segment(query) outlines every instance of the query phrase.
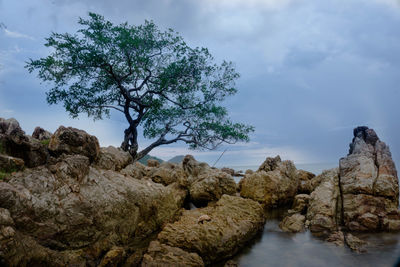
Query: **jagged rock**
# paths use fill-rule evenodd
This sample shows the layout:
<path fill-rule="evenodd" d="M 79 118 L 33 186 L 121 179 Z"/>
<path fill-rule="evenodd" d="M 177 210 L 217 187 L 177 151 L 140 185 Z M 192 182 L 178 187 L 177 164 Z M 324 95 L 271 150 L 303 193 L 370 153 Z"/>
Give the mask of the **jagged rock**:
<path fill-rule="evenodd" d="M 157 241 L 152 241 L 149 247 L 147 252 L 144 256 L 141 266 L 144 267 L 149 267 L 168 266 L 187 267 L 185 266 L 199 267 L 204 266 L 204 262 L 198 254 L 194 253 L 187 252 L 177 247 L 172 247 L 161 243 Z"/>
<path fill-rule="evenodd" d="M 373 129 L 368 129 L 368 127 L 362 126 L 354 129 L 354 137 L 347 157 L 340 159 L 340 182 L 343 196 L 343 215 L 344 225 L 351 230 L 358 231 L 383 230 L 391 230 L 400 224 L 400 218 L 398 210 L 399 198 L 399 190 L 397 172 L 389 150 L 388 146 L 380 140 Z"/>
<path fill-rule="evenodd" d="M 120 171 L 120 173 L 125 175 L 130 176 L 136 179 L 142 179 L 147 176 L 148 171 L 148 167 L 147 167 L 139 162 L 137 161 L 131 164 L 130 164 Z"/>
<path fill-rule="evenodd" d="M 303 214 L 303 215 L 307 213 L 307 209 L 310 197 L 310 195 L 304 194 L 299 194 L 295 196 L 291 210 L 290 209 L 291 213 L 298 213 Z"/>
<path fill-rule="evenodd" d="M 197 206 L 205 206 L 208 202 L 212 201 L 216 201 L 221 198 L 225 194 L 232 195 L 236 194 L 236 184 L 232 177 L 228 174 L 224 172 L 217 170 L 211 169 L 199 175 L 197 179 L 190 185 L 189 190 L 191 199 L 193 203 Z"/>
<path fill-rule="evenodd" d="M 52 136 L 49 144 L 48 149 L 58 156 L 64 153 L 67 154 L 80 154 L 88 157 L 90 160 L 92 162 L 96 160 L 100 153 L 99 143 L 96 137 L 88 134 L 85 131 L 70 127 L 67 128 L 61 125 L 57 130 Z"/>
<path fill-rule="evenodd" d="M 133 162 L 132 156 L 127 152 L 122 150 L 121 148 L 117 148 L 112 146 L 109 146 L 105 148 L 104 147 L 100 149 L 100 153 L 97 162 L 97 166 L 104 169 L 111 170 L 119 171 L 127 166 Z"/>
<path fill-rule="evenodd" d="M 44 140 L 49 140 L 51 138 L 52 134 L 52 133 L 40 127 L 36 127 L 34 130 L 33 134 L 32 132 L 32 137 L 39 140 L 43 141 Z"/>
<path fill-rule="evenodd" d="M 121 264 L 125 256 L 125 250 L 121 247 L 114 247 L 110 249 L 103 258 L 98 266 L 99 267 L 108 267 L 117 266 Z"/>
<path fill-rule="evenodd" d="M 231 168 L 224 167 L 220 169 L 222 170 L 221 171 L 226 173 L 232 176 L 236 175 L 235 174 L 235 170 Z"/>
<path fill-rule="evenodd" d="M 335 231 L 333 232 L 332 232 L 326 240 L 326 241 L 334 244 L 338 246 L 344 246 L 345 242 L 345 237 L 343 232 L 341 231 Z"/>
<path fill-rule="evenodd" d="M 320 175 L 321 181 L 320 185 L 310 194 L 310 197 L 307 212 L 307 218 L 310 222 L 309 228 L 311 232 L 317 235 L 328 235 L 332 231 L 336 231 L 340 222 L 340 211 L 341 205 L 339 184 L 338 169 L 335 168 L 330 170 L 325 171 Z"/>
<path fill-rule="evenodd" d="M 302 193 L 309 194 L 315 189 L 313 182 L 312 184 L 313 179 L 315 176 L 316 175 L 312 173 L 304 170 L 297 170 L 296 173 L 299 179 L 299 182 L 298 193 Z"/>
<path fill-rule="evenodd" d="M 240 195 L 243 197 L 252 199 L 264 204 L 267 206 L 275 206 L 281 204 L 287 203 L 292 201 L 297 192 L 299 180 L 296 174 L 296 169 L 292 161 L 281 161 L 280 157 L 278 156 L 274 158 L 267 158 L 263 164 L 260 167 L 258 171 L 251 174 L 246 174 L 244 178 L 240 182 Z"/>
<path fill-rule="evenodd" d="M 25 164 L 23 160 L 18 158 L 13 157 L 1 154 L 0 155 L 0 171 L 8 173 L 18 171 L 23 169 Z"/>
<path fill-rule="evenodd" d="M 32 266 L 39 262 L 41 265 L 63 266 L 70 264 L 79 266 L 84 265 L 93 265 L 114 246 L 129 244 L 145 238 L 159 229 L 166 223 L 175 219 L 180 212 L 187 194 L 186 190 L 182 189 L 175 184 L 166 187 L 148 180 L 139 180 L 108 170 L 98 169 L 89 165 L 88 157 L 81 155 L 65 155 L 58 158 L 56 163 L 47 167 L 43 166 L 18 172 L 12 175 L 7 182 L 0 182 L 0 218 L 9 211 L 14 224 L 2 231 L 7 234 L 14 232 L 14 234 L 0 240 L 0 257 L 5 265 L 17 266 L 22 265 Z"/>
<path fill-rule="evenodd" d="M 366 241 L 362 240 L 355 236 L 349 233 L 348 232 L 345 236 L 345 242 L 349 247 L 352 250 L 358 252 L 365 252 L 364 246 L 368 244 Z"/>
<path fill-rule="evenodd" d="M 232 256 L 259 232 L 263 227 L 265 220 L 262 206 L 258 203 L 252 200 L 235 196 L 223 195 L 221 199 L 214 205 L 189 211 L 185 211 L 178 221 L 171 224 L 167 224 L 159 234 L 157 240 L 162 244 L 182 249 L 188 252 L 194 252 L 201 256 L 206 265 Z M 198 218 L 204 214 L 208 215 L 212 219 L 198 224 Z"/>
<path fill-rule="evenodd" d="M 7 209 L 1 208 L 0 209 L 0 226 L 13 226 L 14 224 L 14 222 L 12 218 L 11 217 L 10 213 Z"/>
<path fill-rule="evenodd" d="M 283 231 L 287 232 L 291 232 L 295 233 L 297 232 L 301 232 L 305 230 L 305 226 L 304 225 L 306 218 L 305 216 L 300 214 L 301 213 L 294 213 L 296 214 L 289 215 L 285 217 L 279 225 L 279 226 Z"/>
<path fill-rule="evenodd" d="M 159 167 L 152 168 L 149 172 L 148 175 L 154 182 L 161 183 L 165 185 L 168 185 L 172 183 L 177 182 L 184 185 L 185 183 L 186 175 L 184 171 L 180 165 L 168 162 L 163 162 L 163 163 L 159 165 Z"/>
<path fill-rule="evenodd" d="M 159 167 L 160 163 L 160 162 L 154 159 L 148 159 L 147 162 L 147 166 L 150 167 Z"/>
<path fill-rule="evenodd" d="M 7 120 L 0 117 L 0 152 L 8 155 L 14 157 L 22 159 L 27 167 L 34 167 L 42 165 L 46 163 L 48 158 L 48 152 L 46 146 L 42 144 L 37 140 L 25 135 L 25 133 L 20 127 L 18 121 L 12 118 Z"/>
<path fill-rule="evenodd" d="M 215 168 L 211 168 L 208 164 L 196 161 L 192 155 L 186 155 L 182 162 L 183 169 L 186 174 L 184 180 L 180 180 L 181 185 L 189 189 L 191 201 L 197 206 L 205 206 L 208 202 L 217 201 L 223 194 L 236 195 L 237 186 L 232 176 Z"/>
<path fill-rule="evenodd" d="M 224 266 L 225 267 L 237 267 L 239 266 L 237 262 L 233 260 L 230 260 L 226 262 Z"/>

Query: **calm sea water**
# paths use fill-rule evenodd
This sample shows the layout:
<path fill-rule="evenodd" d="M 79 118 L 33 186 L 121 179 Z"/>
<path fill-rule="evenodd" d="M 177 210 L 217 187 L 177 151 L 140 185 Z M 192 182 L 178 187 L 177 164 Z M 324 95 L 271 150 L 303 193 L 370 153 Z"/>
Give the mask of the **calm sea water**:
<path fill-rule="evenodd" d="M 340 247 L 323 241 L 313 236 L 308 232 L 294 234 L 283 232 L 278 225 L 284 214 L 283 210 L 276 210 L 268 214 L 268 218 L 263 231 L 254 241 L 239 254 L 235 258 L 239 265 L 244 267 L 261 266 L 283 266 L 292 267 L 297 266 L 301 267 L 326 266 L 361 266 L 365 267 L 390 266 L 396 266 L 400 257 L 400 233 L 374 233 L 362 234 L 356 235 L 361 239 L 365 240 L 369 243 L 366 248 L 368 252 L 362 253 L 358 253 L 352 252 L 348 247 Z"/>

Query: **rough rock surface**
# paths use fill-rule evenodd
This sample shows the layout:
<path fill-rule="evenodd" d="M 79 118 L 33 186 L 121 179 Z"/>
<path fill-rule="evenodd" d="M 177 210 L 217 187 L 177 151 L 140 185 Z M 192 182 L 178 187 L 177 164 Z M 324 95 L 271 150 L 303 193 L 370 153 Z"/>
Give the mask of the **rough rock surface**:
<path fill-rule="evenodd" d="M 317 235 L 328 235 L 331 231 L 335 231 L 340 223 L 341 207 L 340 193 L 339 184 L 338 169 L 336 168 L 325 171 L 320 175 L 321 183 L 310 195 L 310 197 L 307 212 L 307 219 L 310 223 L 309 227 L 312 232 Z"/>
<path fill-rule="evenodd" d="M 187 155 L 183 160 L 182 166 L 185 173 L 186 173 L 185 180 L 179 183 L 188 188 L 190 193 L 190 198 L 193 203 L 198 206 L 205 206 L 209 202 L 216 201 L 221 198 L 225 194 L 232 195 L 236 194 L 237 186 L 232 176 L 218 169 L 212 168 L 205 163 L 197 162 L 191 155 Z"/>
<path fill-rule="evenodd" d="M 43 141 L 44 140 L 49 140 L 51 138 L 52 134 L 52 133 L 40 127 L 36 127 L 34 130 L 33 134 L 32 132 L 32 137 L 39 140 Z"/>
<path fill-rule="evenodd" d="M 343 199 L 343 217 L 344 225 L 351 230 L 358 231 L 383 230 L 400 230 L 400 212 L 398 211 L 399 197 L 399 189 L 397 173 L 389 148 L 384 142 L 380 141 L 374 130 L 363 126 L 354 129 L 354 137 L 350 146 L 349 155 L 341 159 L 339 164 L 340 172 L 340 182 Z"/>
<path fill-rule="evenodd" d="M 209 264 L 232 256 L 249 241 L 262 229 L 265 221 L 263 209 L 260 204 L 252 200 L 235 196 L 223 195 L 221 199 L 213 205 L 203 208 L 187 211 L 185 211 L 178 221 L 171 224 L 167 224 L 159 234 L 157 239 L 159 243 L 174 247 L 179 248 L 187 252 L 195 252 L 202 258 L 205 264 Z M 199 222 L 199 216 L 207 215 L 212 219 Z"/>
<path fill-rule="evenodd" d="M 104 266 L 123 261 L 126 254 L 118 246 L 130 244 L 146 238 L 179 215 L 187 192 L 175 184 L 164 186 L 148 180 L 139 180 L 114 171 L 101 169 L 92 164 L 87 156 L 78 154 L 68 155 L 64 154 L 47 165 L 25 170 L 13 174 L 0 184 L 0 263 L 7 266 L 42 265 L 63 266 L 71 264 L 79 266 L 96 265 L 103 261 Z"/>
<path fill-rule="evenodd" d="M 24 162 L 22 159 L 16 158 L 9 156 L 1 154 L 0 155 L 0 172 L 6 172 L 6 173 L 18 171 L 23 169 L 24 167 Z"/>
<path fill-rule="evenodd" d="M 194 253 L 187 252 L 177 247 L 173 247 L 163 244 L 157 241 L 152 241 L 149 247 L 147 252 L 144 256 L 141 266 L 146 267 L 155 266 L 153 267 L 162 266 L 174 266 L 181 267 L 190 266 L 195 267 L 199 266 L 204 266 L 204 263 L 202 259 L 198 254 Z"/>
<path fill-rule="evenodd" d="M 97 162 L 97 166 L 103 169 L 119 171 L 124 168 L 128 165 L 132 163 L 132 157 L 129 153 L 124 151 L 120 148 L 117 148 L 112 146 L 108 146 L 100 149 L 100 153 Z"/>
<path fill-rule="evenodd" d="M 295 196 L 292 207 L 289 211 L 292 213 L 299 213 L 305 215 L 307 212 L 308 204 L 310 199 L 310 195 L 306 194 L 299 194 Z"/>
<path fill-rule="evenodd" d="M 90 160 L 92 162 L 97 159 L 100 153 L 99 143 L 96 137 L 88 134 L 85 131 L 70 127 L 67 128 L 61 125 L 57 130 L 52 136 L 48 147 L 50 151 L 57 156 L 63 154 L 80 154 L 88 157 Z"/>
<path fill-rule="evenodd" d="M 267 206 L 275 206 L 281 204 L 290 203 L 293 199 L 297 192 L 299 181 L 294 164 L 290 161 L 281 161 L 280 157 L 278 156 L 274 158 L 267 158 L 263 164 L 259 167 L 258 171 L 250 174 L 246 174 L 244 178 L 240 182 L 240 195 L 243 197 L 252 199 L 264 204 Z"/>
<path fill-rule="evenodd" d="M 296 214 L 292 214 L 285 217 L 279 225 L 279 226 L 283 231 L 287 232 L 291 232 L 295 233 L 297 232 L 301 232 L 305 230 L 305 226 L 304 225 L 306 218 L 305 216 L 300 214 L 301 213 L 294 213 Z"/>
<path fill-rule="evenodd" d="M 42 144 L 39 140 L 33 139 L 32 137 L 25 135 L 25 133 L 20 127 L 18 121 L 12 118 L 7 120 L 0 117 L 0 154 L 6 154 L 10 156 L 22 159 L 27 167 L 34 167 L 42 165 L 46 163 L 48 159 L 48 152 L 46 146 Z"/>
<path fill-rule="evenodd" d="M 314 190 L 316 185 L 312 182 L 314 181 L 313 179 L 315 176 L 316 175 L 312 173 L 304 170 L 297 170 L 296 175 L 298 176 L 299 180 L 299 182 L 298 193 L 302 193 L 309 194 Z"/>
<path fill-rule="evenodd" d="M 153 168 L 149 168 L 148 174 L 147 174 L 154 182 L 159 183 L 166 185 L 168 185 L 172 183 L 177 182 L 184 185 L 185 184 L 184 180 L 186 179 L 186 175 L 183 169 L 180 165 L 168 162 L 164 162 L 160 164 L 158 165 L 160 166 Z"/>

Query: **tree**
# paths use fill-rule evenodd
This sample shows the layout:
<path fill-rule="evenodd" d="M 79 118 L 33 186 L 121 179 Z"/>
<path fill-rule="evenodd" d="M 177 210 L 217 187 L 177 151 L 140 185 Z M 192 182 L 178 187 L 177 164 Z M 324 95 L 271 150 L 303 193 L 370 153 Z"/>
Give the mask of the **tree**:
<path fill-rule="evenodd" d="M 79 24 L 83 26 L 76 34 L 52 33 L 46 40 L 45 46 L 53 48 L 51 54 L 47 57 L 28 61 L 26 67 L 31 72 L 38 69 L 38 76 L 41 80 L 49 82 L 54 85 L 47 93 L 47 100 L 49 104 L 63 103 L 67 112 L 74 118 L 83 112 L 97 120 L 110 116 L 110 110 L 115 110 L 124 114 L 129 126 L 124 133 L 124 140 L 121 146 L 123 150 L 129 151 L 135 160 L 140 159 L 155 147 L 181 141 L 187 143 L 191 149 L 205 148 L 213 149 L 222 143 L 232 143 L 249 140 L 248 134 L 253 131 L 253 127 L 239 123 L 233 123 L 228 117 L 226 108 L 217 104 L 227 97 L 236 93 L 234 82 L 239 76 L 231 62 L 224 62 L 220 65 L 213 63 L 214 59 L 206 48 L 190 48 L 180 35 L 172 30 L 160 31 L 152 21 L 145 21 L 144 25 L 132 26 L 125 23 L 116 26 L 99 14 L 89 13 L 89 19 L 79 19 Z M 144 137 L 155 141 L 139 152 L 138 127 L 142 127 Z"/>

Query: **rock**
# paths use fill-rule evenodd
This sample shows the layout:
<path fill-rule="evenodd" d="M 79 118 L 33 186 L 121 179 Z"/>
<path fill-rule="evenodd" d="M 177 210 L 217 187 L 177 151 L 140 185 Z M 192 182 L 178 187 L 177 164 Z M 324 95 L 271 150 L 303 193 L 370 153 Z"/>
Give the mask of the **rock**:
<path fill-rule="evenodd" d="M 231 168 L 224 167 L 220 169 L 222 170 L 221 171 L 226 173 L 232 176 L 236 175 L 235 174 L 235 170 Z"/>
<path fill-rule="evenodd" d="M 365 231 L 390 230 L 398 227 L 394 226 L 400 224 L 400 217 L 395 214 L 398 214 L 399 194 L 399 189 L 397 173 L 389 148 L 384 142 L 380 141 L 374 130 L 364 126 L 354 128 L 354 137 L 347 157 L 340 159 L 340 182 L 342 191 L 343 207 L 343 217 L 344 225 L 349 229 L 355 231 Z"/>
<path fill-rule="evenodd" d="M 230 260 L 226 262 L 224 266 L 225 267 L 237 267 L 239 266 L 237 262 L 233 260 Z"/>
<path fill-rule="evenodd" d="M 131 164 L 130 164 L 120 171 L 121 174 L 125 175 L 130 176 L 136 179 L 142 179 L 147 176 L 148 171 L 146 166 L 137 161 Z"/>
<path fill-rule="evenodd" d="M 192 155 L 186 155 L 183 160 L 182 162 L 182 166 L 184 170 L 187 174 L 189 176 L 196 177 L 203 172 L 209 169 L 210 169 L 209 165 L 206 163 L 197 162 Z"/>
<path fill-rule="evenodd" d="M 255 201 L 235 196 L 223 195 L 221 199 L 214 205 L 193 210 L 185 211 L 178 221 L 171 224 L 167 224 L 159 234 L 157 240 L 162 244 L 179 248 L 187 252 L 194 252 L 201 256 L 206 265 L 231 257 L 260 231 L 263 227 L 265 220 L 262 206 Z M 208 215 L 212 220 L 202 223 L 198 223 L 198 218 L 203 215 Z"/>
<path fill-rule="evenodd" d="M 177 164 L 166 162 L 161 163 L 158 167 L 153 168 L 149 171 L 148 175 L 154 182 L 159 183 L 166 185 L 173 184 L 171 183 L 177 182 L 184 185 L 187 182 L 183 181 L 186 180 L 186 175 L 183 169 Z"/>
<path fill-rule="evenodd" d="M 264 204 L 269 207 L 287 203 L 292 201 L 297 192 L 299 179 L 296 173 L 296 169 L 292 161 L 281 161 L 279 156 L 272 158 L 267 158 L 265 162 L 260 167 L 258 171 L 251 174 L 246 174 L 244 178 L 240 182 L 240 195 L 243 197 L 252 199 Z"/>
<path fill-rule="evenodd" d="M 368 243 L 349 233 L 348 232 L 345 236 L 345 241 L 351 250 L 358 252 L 365 252 L 364 246 L 368 244 Z"/>
<path fill-rule="evenodd" d="M 97 162 L 97 166 L 104 169 L 109 170 L 119 171 L 127 166 L 133 162 L 132 156 L 127 152 L 123 151 L 121 148 L 117 148 L 112 146 L 108 146 L 110 147 L 100 149 L 100 153 Z"/>
<path fill-rule="evenodd" d="M 312 182 L 312 180 L 315 176 L 316 175 L 312 173 L 307 171 L 301 170 L 297 170 L 296 173 L 297 177 L 298 175 L 299 182 L 298 193 L 301 193 L 310 194 L 315 188 Z"/>
<path fill-rule="evenodd" d="M 152 241 L 149 247 L 147 252 L 144 256 L 141 266 L 143 267 L 158 266 L 173 266 L 182 267 L 191 266 L 195 267 L 200 266 L 204 266 L 204 262 L 198 254 L 194 253 L 187 252 L 177 247 L 172 247 L 161 243 L 157 241 Z"/>
<path fill-rule="evenodd" d="M 225 194 L 232 195 L 236 194 L 236 184 L 232 177 L 228 174 L 219 170 L 209 169 L 208 171 L 200 174 L 194 182 L 190 185 L 189 190 L 191 201 L 197 206 L 205 206 L 208 202 L 215 201 L 219 199 Z"/>
<path fill-rule="evenodd" d="M 0 257 L 6 266 L 34 265 L 38 261 L 41 265 L 64 266 L 70 264 L 80 266 L 90 266 L 97 265 L 102 258 L 105 267 L 108 262 L 119 261 L 120 255 L 119 250 L 114 250 L 113 246 L 128 246 L 144 239 L 158 231 L 165 224 L 174 220 L 181 212 L 187 191 L 174 184 L 167 186 L 155 183 L 150 180 L 138 180 L 111 170 L 98 169 L 95 165 L 90 165 L 88 157 L 81 155 L 62 155 L 50 167 L 42 166 L 22 171 L 11 175 L 7 182 L 0 182 L 0 221 L 8 227 L 12 227 L 12 231 L 8 229 L 5 233 L 10 233 L 14 230 L 15 235 L 6 239 L 0 239 Z"/>
<path fill-rule="evenodd" d="M 205 214 L 206 215 L 201 215 L 198 219 L 198 223 L 202 223 L 206 222 L 211 221 L 211 217 Z"/>
<path fill-rule="evenodd" d="M 40 127 L 36 127 L 34 130 L 33 134 L 32 132 L 32 137 L 39 140 L 43 141 L 44 140 L 49 140 L 51 138 L 52 134 L 51 132 L 47 131 L 44 129 Z"/>
<path fill-rule="evenodd" d="M 306 214 L 307 212 L 308 203 L 310 198 L 310 195 L 304 194 L 299 194 L 295 196 L 293 204 L 291 210 L 294 213 Z"/>
<path fill-rule="evenodd" d="M 304 225 L 306 218 L 305 216 L 300 214 L 301 213 L 294 213 L 296 214 L 289 215 L 285 217 L 279 225 L 279 226 L 283 231 L 287 232 L 291 232 L 295 233 L 304 231 L 305 229 Z"/>
<path fill-rule="evenodd" d="M 24 167 L 24 162 L 22 159 L 16 158 L 9 156 L 1 154 L 0 155 L 0 172 L 4 172 L 9 173 L 22 170 Z"/>
<path fill-rule="evenodd" d="M 334 244 L 338 246 L 344 246 L 345 242 L 345 240 L 344 233 L 341 231 L 335 231 L 333 232 L 332 232 L 326 240 L 326 241 Z"/>
<path fill-rule="evenodd" d="M 320 175 L 321 181 L 320 185 L 310 194 L 310 197 L 307 212 L 307 218 L 310 222 L 309 229 L 316 235 L 329 235 L 331 231 L 336 231 L 341 220 L 339 217 L 341 213 L 340 212 L 341 205 L 339 184 L 338 169 L 335 168 L 324 172 Z"/>
<path fill-rule="evenodd" d="M 34 167 L 42 165 L 46 163 L 48 158 L 48 152 L 46 146 L 42 144 L 37 140 L 25 135 L 25 133 L 20 127 L 18 122 L 14 119 L 10 119 L 6 120 L 0 117 L 0 153 L 8 155 L 13 157 L 22 159 L 27 167 Z"/>
<path fill-rule="evenodd" d="M 64 153 L 67 154 L 80 154 L 88 157 L 90 160 L 92 162 L 96 160 L 100 153 L 100 149 L 98 141 L 96 137 L 88 134 L 85 131 L 70 127 L 67 128 L 61 125 L 57 130 L 52 136 L 49 144 L 48 149 L 57 156 L 58 156 Z"/>
<path fill-rule="evenodd" d="M 125 256 L 125 250 L 121 247 L 113 247 L 112 249 L 108 251 L 98 266 L 99 267 L 110 267 L 117 266 L 121 264 Z"/>
<path fill-rule="evenodd" d="M 154 159 L 148 159 L 147 162 L 147 166 L 150 167 L 159 167 L 160 164 L 159 161 L 158 161 Z"/>

